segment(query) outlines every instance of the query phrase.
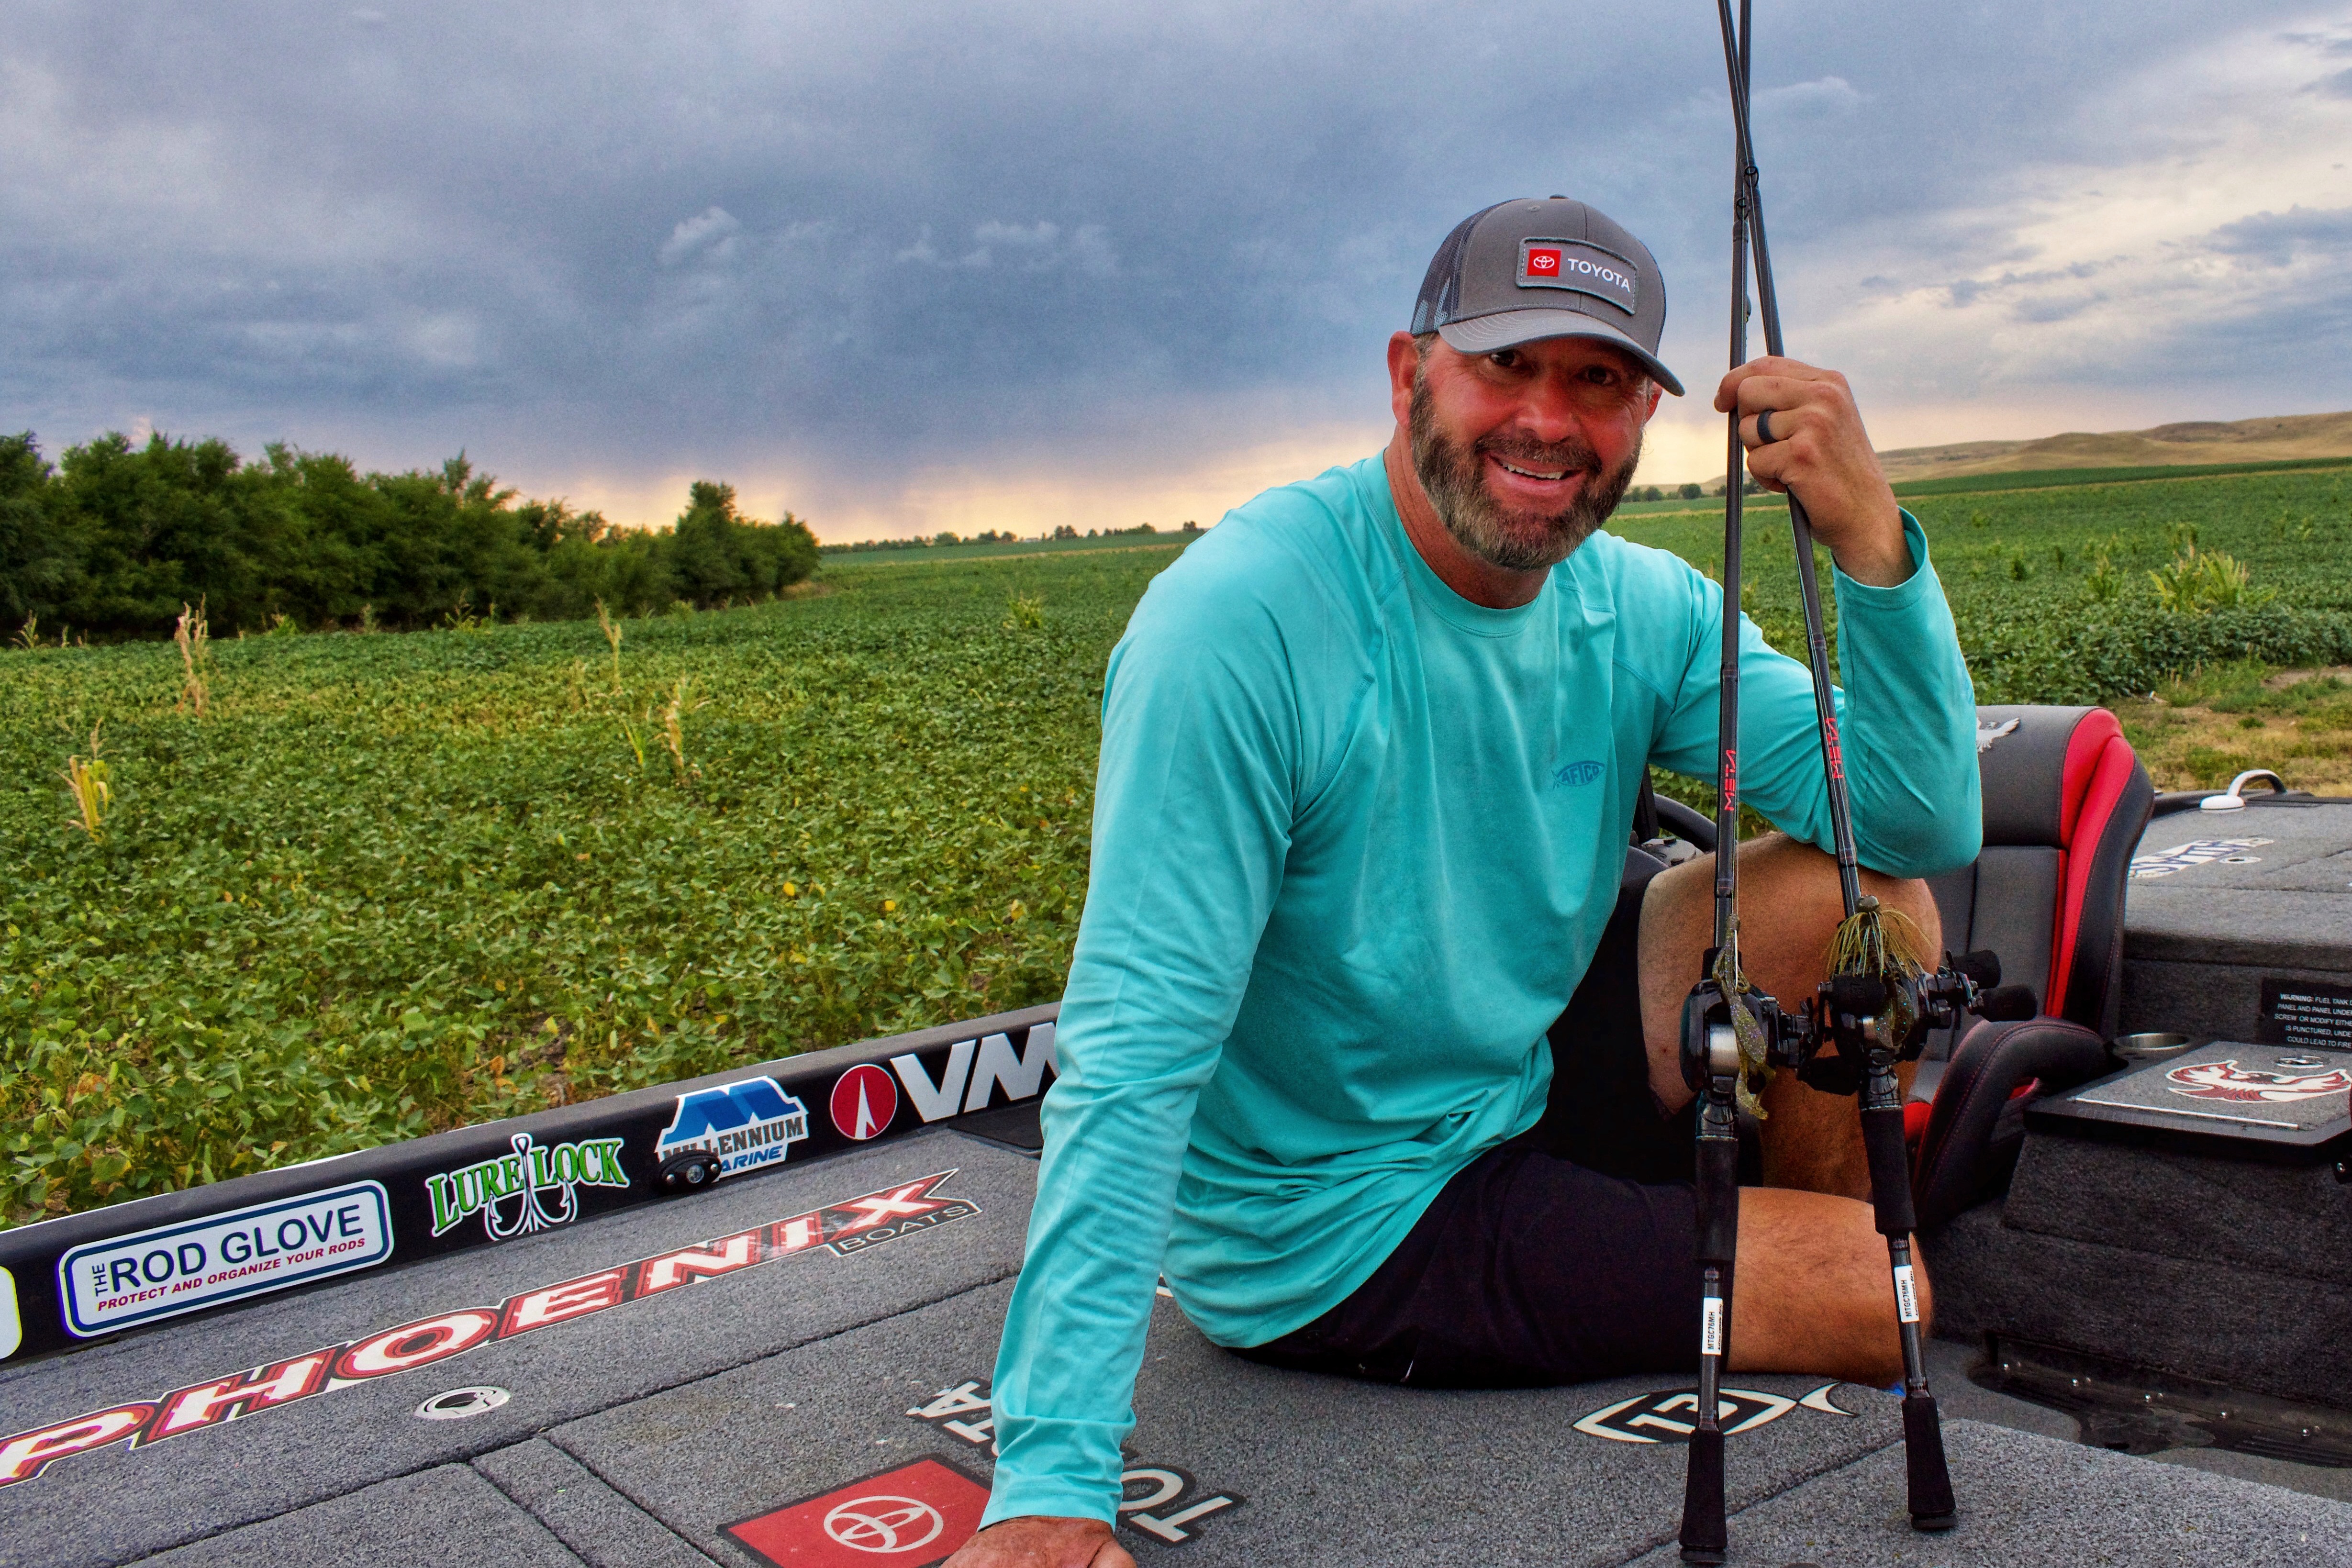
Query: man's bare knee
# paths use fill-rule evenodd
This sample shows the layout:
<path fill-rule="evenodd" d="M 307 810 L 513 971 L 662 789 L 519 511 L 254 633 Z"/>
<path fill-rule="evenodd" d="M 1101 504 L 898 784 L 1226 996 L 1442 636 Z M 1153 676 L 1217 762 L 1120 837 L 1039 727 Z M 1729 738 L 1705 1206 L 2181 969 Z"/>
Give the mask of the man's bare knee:
<path fill-rule="evenodd" d="M 1818 1374 L 1882 1387 L 1903 1372 L 1895 1303 L 1884 1239 L 1876 1233 L 1867 1204 L 1814 1192 L 1751 1188 L 1744 1189 L 1734 1291 L 1730 1358 L 1735 1370 Z M 1931 1299 L 1923 1276 L 1919 1291 L 1924 1318 Z"/>

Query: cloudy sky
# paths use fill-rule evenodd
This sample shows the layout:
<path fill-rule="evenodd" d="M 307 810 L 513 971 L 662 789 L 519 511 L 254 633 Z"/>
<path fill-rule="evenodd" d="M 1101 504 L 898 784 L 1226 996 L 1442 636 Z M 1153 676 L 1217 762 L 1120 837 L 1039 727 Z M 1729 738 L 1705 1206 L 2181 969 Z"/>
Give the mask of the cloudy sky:
<path fill-rule="evenodd" d="M 1381 357 L 1436 243 L 1457 218 L 1498 198 L 1566 192 L 1601 205 L 1658 252 L 1673 300 L 1664 354 L 1697 390 L 1724 364 L 1730 140 L 1715 16 L 1703 0 L 1102 5 L 436 0 L 366 6 L 13 0 L 0 66 L 0 427 L 34 429 L 51 454 L 107 429 L 289 442 L 400 469 L 466 452 L 508 482 L 643 523 L 674 516 L 693 476 L 732 479 L 755 513 L 799 512 L 824 537 L 1208 520 L 1260 488 L 1373 450 L 1388 434 Z M 2352 408 L 2352 5 L 2137 0 L 1759 0 L 1757 131 L 1792 352 L 1849 371 L 1882 446 Z M 1721 473 L 1722 431 L 1699 394 L 1660 415 L 1643 476 L 1671 481 Z"/>

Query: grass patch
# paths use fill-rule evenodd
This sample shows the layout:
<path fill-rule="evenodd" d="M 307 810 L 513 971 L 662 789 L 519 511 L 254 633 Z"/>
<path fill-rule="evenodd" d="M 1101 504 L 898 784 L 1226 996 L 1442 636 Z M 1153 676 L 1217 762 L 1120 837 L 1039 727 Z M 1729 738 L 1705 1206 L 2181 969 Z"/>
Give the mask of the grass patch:
<path fill-rule="evenodd" d="M 2266 768 L 2277 772 L 2292 785 L 2324 794 L 2352 793 L 2352 668 L 2280 670 L 2258 662 L 2237 661 L 2195 671 L 2147 695 L 2114 704 L 2126 733 L 2161 789 L 2220 788 L 2248 768 Z"/>

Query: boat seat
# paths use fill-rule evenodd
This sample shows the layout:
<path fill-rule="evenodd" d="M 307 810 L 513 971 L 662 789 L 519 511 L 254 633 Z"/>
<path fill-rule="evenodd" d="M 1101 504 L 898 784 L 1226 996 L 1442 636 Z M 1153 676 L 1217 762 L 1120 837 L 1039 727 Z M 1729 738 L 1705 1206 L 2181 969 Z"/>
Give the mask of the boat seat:
<path fill-rule="evenodd" d="M 2115 1032 L 2120 1004 L 2126 894 L 2130 858 L 2154 806 L 2154 788 L 2111 712 L 2098 707 L 1979 706 L 1978 737 L 1984 808 L 1983 848 L 1974 863 L 1929 880 L 1950 950 L 1990 949 L 2000 957 L 2003 983 L 2031 987 L 2040 1012 L 2028 1021 L 1971 1021 L 1953 1040 L 1932 1041 L 1914 1084 L 1906 1124 L 1916 1151 L 1915 1197 L 1921 1232 L 1932 1232 L 1977 1202 L 2005 1190 L 2023 1141 L 2023 1105 L 2034 1097 L 2074 1087 L 2110 1067 L 2105 1043 Z"/>

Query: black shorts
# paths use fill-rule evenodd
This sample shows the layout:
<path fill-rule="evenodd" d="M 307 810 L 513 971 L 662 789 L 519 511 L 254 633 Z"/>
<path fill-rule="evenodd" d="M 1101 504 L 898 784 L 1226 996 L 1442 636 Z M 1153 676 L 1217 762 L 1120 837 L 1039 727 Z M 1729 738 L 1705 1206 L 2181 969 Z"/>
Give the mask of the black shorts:
<path fill-rule="evenodd" d="M 1695 1108 L 1663 1118 L 1649 1090 L 1636 963 L 1641 898 L 1658 863 L 1638 852 L 1631 855 L 1617 906 L 1588 973 L 1549 1034 L 1556 1067 L 1546 1113 L 1535 1127 L 1483 1155 L 1454 1176 L 1389 1259 L 1344 1301 L 1308 1325 L 1241 1354 L 1267 1364 L 1419 1385 L 1472 1387 L 1553 1385 L 1642 1372 L 1688 1371 L 1696 1366 L 1698 1312 L 1693 1187 Z"/>

